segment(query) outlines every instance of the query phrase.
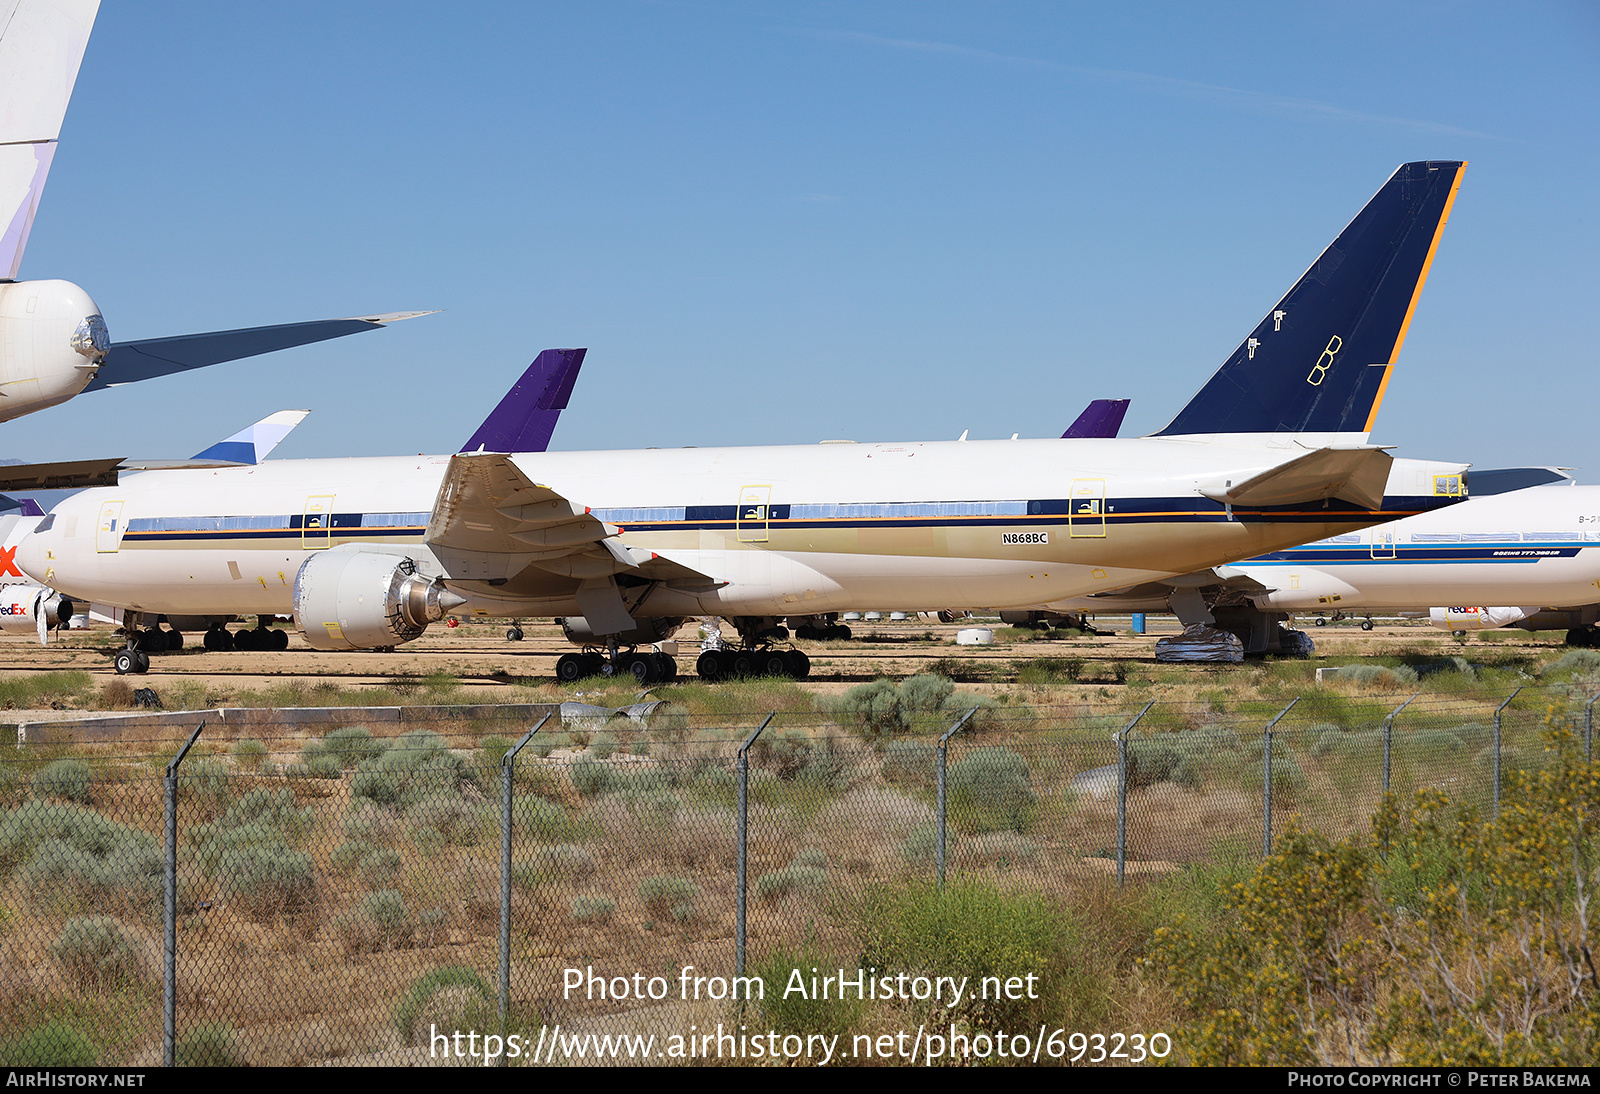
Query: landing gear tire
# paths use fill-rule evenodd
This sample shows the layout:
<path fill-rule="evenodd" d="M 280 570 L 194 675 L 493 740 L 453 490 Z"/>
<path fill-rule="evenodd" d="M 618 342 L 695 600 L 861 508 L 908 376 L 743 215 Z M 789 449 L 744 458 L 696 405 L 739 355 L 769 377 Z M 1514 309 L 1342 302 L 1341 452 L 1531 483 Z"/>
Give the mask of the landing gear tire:
<path fill-rule="evenodd" d="M 113 659 L 113 669 L 119 676 L 137 672 L 137 651 L 130 649 L 118 650 Z"/>
<path fill-rule="evenodd" d="M 786 652 L 785 658 L 788 663 L 788 673 L 793 679 L 800 680 L 805 679 L 809 676 L 810 668 L 809 658 L 804 652 L 797 649 L 792 649 Z"/>
<path fill-rule="evenodd" d="M 580 654 L 568 653 L 558 659 L 555 670 L 557 679 L 563 682 L 573 682 L 581 678 L 584 674 L 584 659 Z"/>
<path fill-rule="evenodd" d="M 166 648 L 171 651 L 182 650 L 184 643 L 184 638 L 181 632 L 174 628 L 164 632 L 165 636 Z"/>
<path fill-rule="evenodd" d="M 154 628 L 140 631 L 134 641 L 134 648 L 138 651 L 146 653 L 157 652 L 163 652 L 167 647 L 167 640 L 164 633 L 158 629 Z"/>
<path fill-rule="evenodd" d="M 759 659 L 762 669 L 763 675 L 770 677 L 789 677 L 790 675 L 788 659 L 783 651 L 771 651 Z"/>
<path fill-rule="evenodd" d="M 651 655 L 656 667 L 656 680 L 663 683 L 671 683 L 677 680 L 677 669 L 675 661 L 666 654 L 657 652 Z"/>
<path fill-rule="evenodd" d="M 524 637 L 523 631 L 518 627 L 513 626 L 505 632 L 506 641 L 522 641 Z"/>
<path fill-rule="evenodd" d="M 657 667 L 650 656 L 635 654 L 622 659 L 622 671 L 632 676 L 641 685 L 655 682 Z"/>
<path fill-rule="evenodd" d="M 1374 629 L 1374 623 L 1369 619 L 1363 621 L 1361 624 L 1361 629 L 1365 631 L 1370 631 Z"/>
<path fill-rule="evenodd" d="M 279 651 L 286 650 L 288 646 L 288 633 L 284 630 L 273 630 L 266 633 L 271 637 L 269 637 L 268 645 L 270 649 Z"/>
<path fill-rule="evenodd" d="M 1318 617 L 1315 621 L 1315 625 L 1320 627 L 1327 625 L 1327 619 L 1323 617 Z"/>
<path fill-rule="evenodd" d="M 234 649 L 233 635 L 223 626 L 209 628 L 203 637 L 203 645 L 206 650 L 215 652 L 230 651 Z"/>
<path fill-rule="evenodd" d="M 699 656 L 696 662 L 696 672 L 702 681 L 715 682 L 723 677 L 722 666 L 722 660 L 716 650 L 705 650 Z"/>

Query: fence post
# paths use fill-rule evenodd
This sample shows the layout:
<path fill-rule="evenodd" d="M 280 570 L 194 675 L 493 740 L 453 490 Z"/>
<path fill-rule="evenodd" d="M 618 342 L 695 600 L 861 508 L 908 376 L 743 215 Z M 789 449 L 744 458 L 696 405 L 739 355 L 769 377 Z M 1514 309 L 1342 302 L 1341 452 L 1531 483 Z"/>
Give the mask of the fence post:
<path fill-rule="evenodd" d="M 1156 700 L 1150 700 L 1115 737 L 1118 750 L 1117 876 L 1119 887 L 1124 884 L 1126 853 L 1127 760 L 1127 738 L 1129 733 L 1155 704 Z"/>
<path fill-rule="evenodd" d="M 1497 707 L 1493 719 L 1494 741 L 1493 776 L 1493 817 L 1498 819 L 1501 791 L 1502 716 L 1503 711 L 1522 689 L 1518 687 Z"/>
<path fill-rule="evenodd" d="M 163 1067 L 175 1067 L 176 971 L 176 931 L 177 777 L 178 768 L 206 726 L 202 720 L 187 741 L 167 766 L 165 780 L 165 817 L 166 839 L 164 873 L 163 1012 Z"/>
<path fill-rule="evenodd" d="M 1421 694 L 1417 692 L 1388 715 L 1383 722 L 1383 772 L 1382 785 L 1385 792 L 1389 791 L 1391 779 L 1392 734 L 1392 725 L 1395 718 L 1413 701 Z"/>
<path fill-rule="evenodd" d="M 1592 745 L 1593 709 L 1596 701 L 1600 699 L 1600 693 L 1598 693 L 1587 702 L 1586 709 L 1584 743 L 1584 753 L 1586 761 L 1592 760 Z"/>
<path fill-rule="evenodd" d="M 939 738 L 937 745 L 936 768 L 938 820 L 936 854 L 938 884 L 942 888 L 946 877 L 947 819 L 946 769 L 947 765 L 947 743 L 951 736 L 963 727 L 976 713 L 979 708 L 974 706 Z"/>
<path fill-rule="evenodd" d="M 737 794 L 737 826 L 736 937 L 735 976 L 743 976 L 745 971 L 747 932 L 747 904 L 748 750 L 777 714 L 773 710 L 745 741 L 737 752 L 738 785 Z"/>
<path fill-rule="evenodd" d="M 502 806 L 501 829 L 501 886 L 499 952 L 499 1015 L 502 1036 L 507 1021 L 509 998 L 510 961 L 509 957 L 511 862 L 513 827 L 513 799 L 514 767 L 517 754 L 554 714 L 548 713 L 507 751 L 501 758 Z M 502 1055 L 500 1062 L 503 1067 L 506 1058 Z"/>
<path fill-rule="evenodd" d="M 1298 696 L 1266 725 L 1264 732 L 1264 819 L 1263 823 L 1264 847 L 1263 857 L 1269 857 L 1272 852 L 1272 806 L 1271 802 L 1272 788 L 1272 750 L 1273 730 L 1276 725 L 1300 701 Z"/>

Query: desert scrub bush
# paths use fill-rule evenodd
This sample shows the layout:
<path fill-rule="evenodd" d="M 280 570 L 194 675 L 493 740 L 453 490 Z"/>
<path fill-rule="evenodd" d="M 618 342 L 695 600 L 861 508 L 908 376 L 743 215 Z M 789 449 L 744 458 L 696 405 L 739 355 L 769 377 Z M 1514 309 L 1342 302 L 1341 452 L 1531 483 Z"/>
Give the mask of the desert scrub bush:
<path fill-rule="evenodd" d="M 826 883 L 826 871 L 811 866 L 791 865 L 758 876 L 754 886 L 756 898 L 768 901 L 774 901 L 794 893 L 822 891 Z"/>
<path fill-rule="evenodd" d="M 186 1067 L 231 1068 L 245 1066 L 246 1060 L 239 1046 L 238 1034 L 230 1024 L 213 1022 L 194 1027 L 179 1036 L 174 1045 L 175 1066 Z"/>
<path fill-rule="evenodd" d="M 899 687 L 884 678 L 850 689 L 826 708 L 831 716 L 842 725 L 870 740 L 881 741 L 893 735 L 910 731 L 944 729 L 957 717 L 976 706 L 997 711 L 1004 709 L 982 697 L 956 693 L 950 679 L 930 674 L 920 674 L 909 678 Z"/>
<path fill-rule="evenodd" d="M 595 828 L 592 821 L 582 816 L 573 816 L 567 809 L 536 794 L 521 794 L 513 797 L 512 820 L 514 835 L 546 842 L 569 842 L 588 838 L 594 834 Z"/>
<path fill-rule="evenodd" d="M 508 738 L 500 735 L 490 735 L 480 740 L 478 746 L 482 766 L 491 771 L 499 768 L 506 753 L 510 751 L 515 742 Z"/>
<path fill-rule="evenodd" d="M 569 776 L 575 789 L 584 797 L 595 797 L 621 789 L 625 784 L 623 777 L 608 762 L 585 757 L 572 764 L 569 770 Z"/>
<path fill-rule="evenodd" d="M 1415 669 L 1405 665 L 1390 667 L 1367 664 L 1349 664 L 1339 666 L 1338 679 L 1342 682 L 1352 682 L 1358 685 L 1396 689 L 1417 684 L 1419 678 Z"/>
<path fill-rule="evenodd" d="M 575 922 L 601 924 L 610 922 L 616 910 L 616 901 L 609 896 L 603 895 L 582 895 L 574 897 L 570 903 L 570 916 Z"/>
<path fill-rule="evenodd" d="M 478 770 L 469 760 L 452 752 L 438 734 L 425 730 L 413 730 L 398 738 L 378 756 L 359 760 L 350 783 L 352 800 L 365 799 L 380 805 L 397 806 L 402 810 L 428 798 L 480 791 Z"/>
<path fill-rule="evenodd" d="M 315 903 L 318 883 L 310 854 L 290 848 L 278 837 L 266 836 L 276 831 L 262 825 L 232 830 L 210 876 L 217 881 L 221 894 L 258 920 L 306 911 Z"/>
<path fill-rule="evenodd" d="M 1566 672 L 1590 674 L 1600 671 L 1600 651 L 1589 649 L 1575 649 L 1567 652 L 1544 667 L 1540 676 L 1548 676 Z"/>
<path fill-rule="evenodd" d="M 1012 663 L 1019 684 L 1033 686 L 1075 682 L 1083 664 L 1082 658 L 1066 658 L 1043 657 Z"/>
<path fill-rule="evenodd" d="M 1600 845 L 1600 766 L 1584 760 L 1570 733 L 1558 723 L 1551 732 L 1540 771 L 1510 771 L 1497 820 L 1430 789 L 1404 800 L 1388 795 L 1374 818 L 1372 835 L 1335 842 L 1293 830 L 1247 880 L 1223 889 L 1217 915 L 1157 930 L 1150 966 L 1172 987 L 1183 1016 L 1172 1042 L 1186 1063 L 1287 1065 L 1368 1060 L 1392 1066 L 1586 1064 L 1600 1052 L 1600 993 L 1586 958 L 1589 934 L 1583 909 Z"/>
<path fill-rule="evenodd" d="M 351 874 L 363 885 L 371 886 L 395 877 L 403 863 L 401 855 L 392 848 L 379 846 L 363 841 L 347 841 L 336 848 L 331 856 L 331 865 L 338 873 Z"/>
<path fill-rule="evenodd" d="M 948 764 L 946 781 L 950 815 L 966 830 L 976 833 L 1004 830 L 1023 832 L 1033 823 L 1038 811 L 1038 796 L 1033 789 L 1027 761 L 1020 755 L 1004 747 L 990 745 L 981 747 Z"/>
<path fill-rule="evenodd" d="M 1127 744 L 1127 782 L 1130 789 L 1168 782 L 1194 789 L 1202 783 L 1201 764 L 1196 762 L 1194 753 L 1204 750 L 1204 743 L 1192 733 L 1172 733 L 1133 737 Z"/>
<path fill-rule="evenodd" d="M 519 757 L 524 754 L 530 755 L 540 758 L 546 758 L 555 750 L 568 747 L 571 742 L 569 736 L 563 732 L 537 734 L 530 740 Z"/>
<path fill-rule="evenodd" d="M 51 1019 L 27 1029 L 13 1040 L 0 1043 L 0 1061 L 11 1067 L 83 1067 L 95 1065 L 99 1054 L 92 1040 L 82 1031 L 59 1019 Z"/>
<path fill-rule="evenodd" d="M 473 1030 L 481 1032 L 499 1028 L 495 998 L 486 982 L 473 970 L 460 966 L 433 969 L 415 980 L 396 1008 L 394 1019 L 397 1031 L 403 1044 L 411 1045 L 426 1042 L 431 1028 L 452 1035 L 458 1030 L 464 1033 Z"/>
<path fill-rule="evenodd" d="M 881 768 L 884 779 L 902 786 L 928 788 L 933 787 L 937 780 L 937 746 L 932 742 L 924 739 L 903 738 L 886 742 L 882 753 Z"/>
<path fill-rule="evenodd" d="M 1008 893 L 978 878 L 954 879 L 942 888 L 928 879 L 873 886 L 837 911 L 859 944 L 862 966 L 883 969 L 938 970 L 938 975 L 966 977 L 969 988 L 958 1006 L 946 1007 L 947 1000 L 923 1004 L 923 1013 L 985 1029 L 1037 1027 L 1041 1023 L 1083 1023 L 1097 1021 L 1108 1012 L 1101 981 L 1102 961 L 1078 920 L 1068 911 L 1038 893 Z M 996 977 L 1002 986 L 1009 978 L 1029 974 L 1036 978 L 1032 985 L 1035 998 L 1005 999 L 992 980 L 984 999 L 983 980 Z"/>
<path fill-rule="evenodd" d="M 338 757 L 324 753 L 319 753 L 306 760 L 286 766 L 282 771 L 287 778 L 332 780 L 340 780 L 344 774 L 344 767 Z"/>
<path fill-rule="evenodd" d="M 49 706 L 52 701 L 72 701 L 82 698 L 92 688 L 92 679 L 88 673 L 80 670 L 70 670 L 27 675 L 12 675 L 0 680 L 0 709 L 35 709 Z"/>
<path fill-rule="evenodd" d="M 116 917 L 101 916 L 70 918 L 50 948 L 51 955 L 80 987 L 105 991 L 142 979 L 147 973 L 142 944 L 136 936 Z"/>
<path fill-rule="evenodd" d="M 1308 784 L 1306 775 L 1285 744 L 1275 743 L 1272 754 L 1272 792 L 1274 805 L 1291 805 L 1299 801 L 1306 791 Z M 1257 787 L 1264 786 L 1266 769 L 1264 756 L 1252 763 L 1246 771 L 1250 786 Z"/>
<path fill-rule="evenodd" d="M 659 917 L 682 921 L 692 918 L 694 901 L 699 895 L 699 888 L 685 878 L 661 875 L 646 878 L 639 883 L 638 892 L 641 903 L 653 914 Z"/>
<path fill-rule="evenodd" d="M 253 770 L 259 770 L 269 755 L 269 750 L 262 741 L 251 738 L 237 740 L 230 748 L 230 755 L 239 766 Z"/>
<path fill-rule="evenodd" d="M 19 871 L 31 896 L 49 901 L 90 900 L 101 905 L 120 901 L 145 912 L 155 908 L 163 887 L 163 857 L 155 838 L 145 831 L 125 826 L 87 807 L 32 800 L 0 815 L 0 878 Z"/>
<path fill-rule="evenodd" d="M 908 865 L 920 867 L 935 862 L 937 855 L 938 828 L 934 825 L 923 825 L 914 829 L 903 841 L 900 850 L 901 857 Z M 947 833 L 947 854 L 950 850 L 951 834 Z"/>
<path fill-rule="evenodd" d="M 410 829 L 412 839 L 419 845 L 438 846 L 474 846 L 483 840 L 492 831 L 494 815 L 493 808 L 466 802 L 457 797 L 439 797 L 418 801 L 405 810 L 404 819 Z"/>
<path fill-rule="evenodd" d="M 37 797 L 75 802 L 86 805 L 91 804 L 93 785 L 91 769 L 84 760 L 66 758 L 54 761 L 42 768 L 34 775 L 31 782 L 33 794 Z"/>
<path fill-rule="evenodd" d="M 400 891 L 390 888 L 367 893 L 357 906 L 335 917 L 333 927 L 348 952 L 354 954 L 401 948 L 411 941 L 417 925 L 409 911 Z"/>
<path fill-rule="evenodd" d="M 557 879 L 574 880 L 586 877 L 593 873 L 597 866 L 596 857 L 590 849 L 580 844 L 557 844 L 536 848 L 524 862 L 513 864 L 513 880 L 526 889 L 539 883 Z"/>
<path fill-rule="evenodd" d="M 607 760 L 618 751 L 619 747 L 617 739 L 614 735 L 606 732 L 601 732 L 594 737 L 589 746 L 590 753 L 597 760 Z"/>
<path fill-rule="evenodd" d="M 26 801 L 29 795 L 30 783 L 23 773 L 8 765 L 0 765 L 0 807 L 10 807 Z"/>

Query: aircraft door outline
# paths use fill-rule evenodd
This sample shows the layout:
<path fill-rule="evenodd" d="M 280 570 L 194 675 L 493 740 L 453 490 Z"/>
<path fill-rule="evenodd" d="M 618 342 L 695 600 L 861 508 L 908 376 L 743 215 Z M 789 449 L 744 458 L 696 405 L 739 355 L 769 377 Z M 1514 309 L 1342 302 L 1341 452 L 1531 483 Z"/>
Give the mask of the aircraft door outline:
<path fill-rule="evenodd" d="M 1392 559 L 1396 558 L 1395 533 L 1392 528 L 1374 527 L 1371 534 L 1371 557 L 1375 559 Z"/>
<path fill-rule="evenodd" d="M 767 484 L 741 486 L 735 513 L 736 537 L 739 542 L 768 542 L 770 537 L 770 498 L 771 486 Z"/>
<path fill-rule="evenodd" d="M 1069 538 L 1106 538 L 1105 505 L 1105 479 L 1074 479 L 1072 483 L 1068 507 Z"/>
<path fill-rule="evenodd" d="M 125 524 L 122 519 L 123 500 L 105 502 L 101 505 L 96 529 L 95 544 L 96 553 L 118 553 L 121 540 L 126 530 Z"/>
<path fill-rule="evenodd" d="M 331 535 L 334 495 L 313 495 L 307 497 L 302 525 L 302 550 L 325 549 L 331 547 Z"/>

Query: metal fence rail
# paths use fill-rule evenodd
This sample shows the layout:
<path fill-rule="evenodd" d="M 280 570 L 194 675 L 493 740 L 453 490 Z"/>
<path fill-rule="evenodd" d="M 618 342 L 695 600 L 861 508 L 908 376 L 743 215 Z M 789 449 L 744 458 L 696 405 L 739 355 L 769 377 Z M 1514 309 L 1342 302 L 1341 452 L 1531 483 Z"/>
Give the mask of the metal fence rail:
<path fill-rule="evenodd" d="M 204 728 L 165 740 L 33 743 L 0 765 L 0 1061 L 115 1065 L 455 1061 L 455 1030 L 495 1035 L 669 1033 L 728 1021 L 739 976 L 804 960 L 855 960 L 843 910 L 882 883 L 978 876 L 1068 901 L 1086 885 L 1134 883 L 1224 855 L 1257 854 L 1289 820 L 1336 837 L 1364 831 L 1384 792 L 1434 787 L 1490 813 L 1510 771 L 1545 763 L 1541 733 L 1561 719 L 1591 746 L 1593 697 L 1552 687 L 1513 693 L 1305 698 L 1243 704 L 1153 702 L 1128 710 L 962 706 L 960 695 L 895 727 L 858 715 L 769 712 L 696 721 L 668 703 L 619 712 L 572 706 L 544 717 L 478 718 L 451 727 L 379 735 L 360 725 L 307 732 L 301 719 Z"/>

